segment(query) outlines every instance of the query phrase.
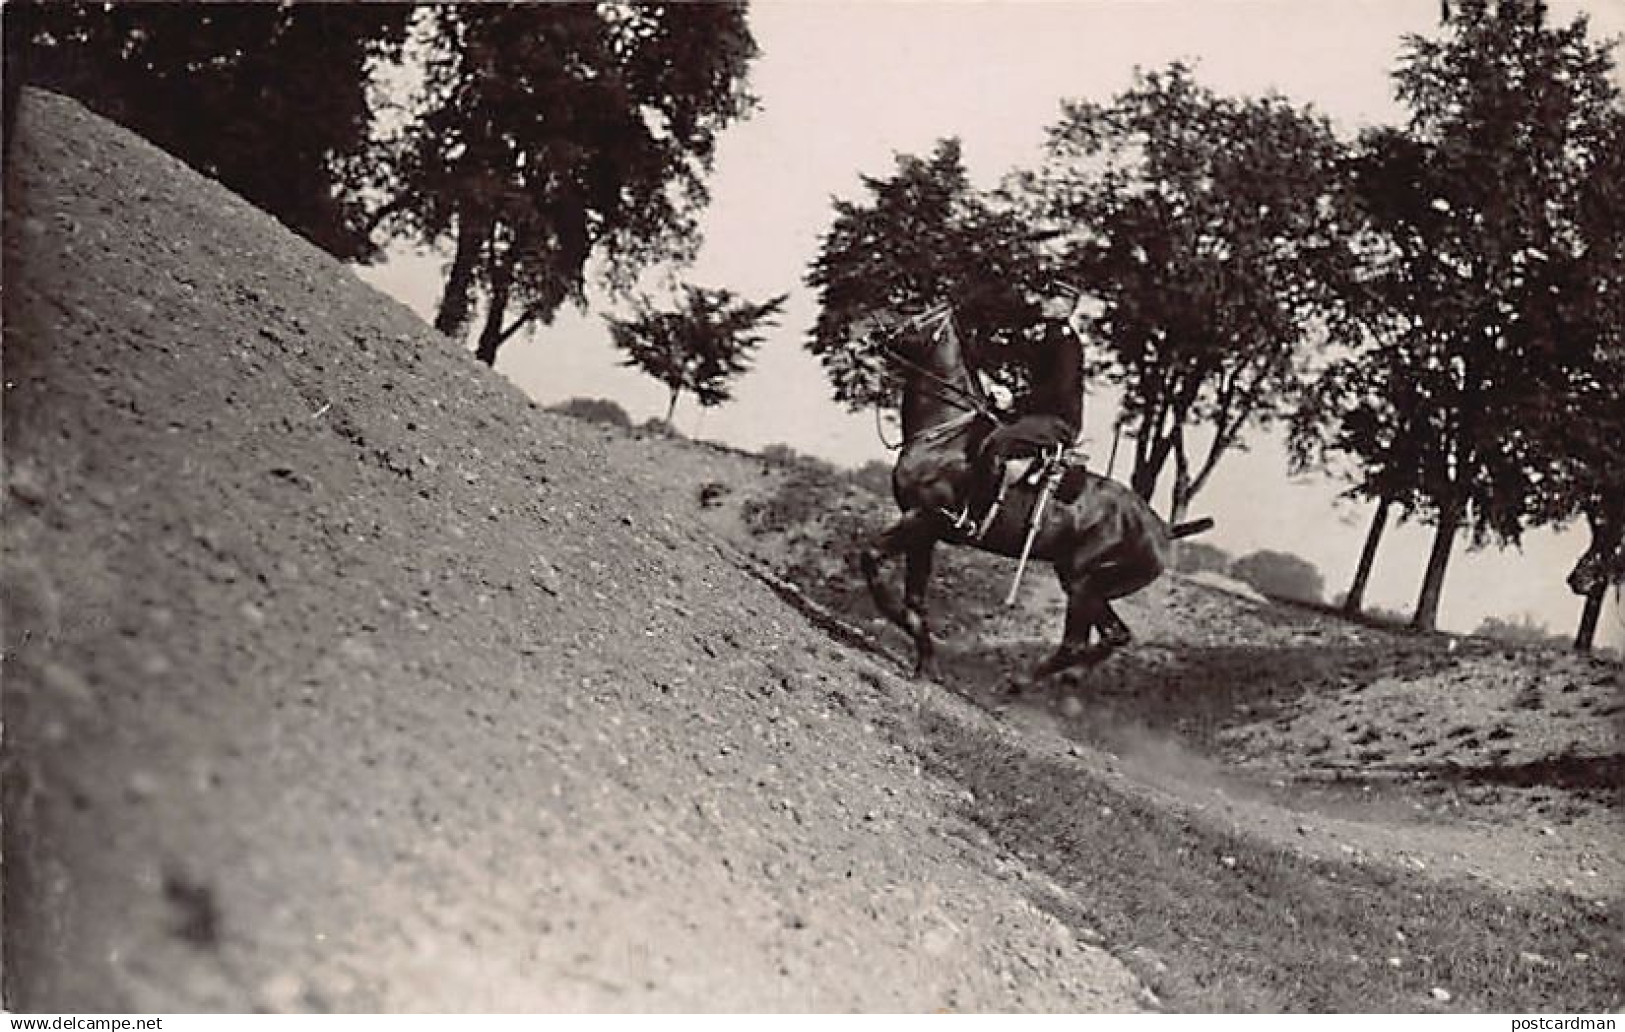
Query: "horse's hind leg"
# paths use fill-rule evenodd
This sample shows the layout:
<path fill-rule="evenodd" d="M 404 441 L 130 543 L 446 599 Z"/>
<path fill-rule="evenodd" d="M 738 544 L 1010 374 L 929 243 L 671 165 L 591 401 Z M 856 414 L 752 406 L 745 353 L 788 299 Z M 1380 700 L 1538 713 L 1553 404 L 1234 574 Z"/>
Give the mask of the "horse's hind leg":
<path fill-rule="evenodd" d="M 1083 663 L 1099 662 L 1117 648 L 1127 645 L 1133 638 L 1132 632 L 1110 604 L 1111 600 L 1129 595 L 1151 583 L 1160 572 L 1160 565 L 1129 561 L 1116 550 L 1108 553 L 1100 563 L 1081 575 L 1076 572 L 1076 565 L 1062 579 L 1068 598 L 1067 621 L 1062 643 L 1054 654 L 1040 666 L 1034 677 L 1040 678 Z M 1091 648 L 1091 632 L 1099 632 L 1099 645 Z"/>
<path fill-rule="evenodd" d="M 1068 605 L 1063 639 L 1056 651 L 1034 671 L 1034 679 L 1040 679 L 1077 665 L 1098 658 L 1090 649 L 1090 632 L 1104 622 L 1115 619 L 1103 597 L 1097 593 L 1088 577 L 1078 579 L 1067 585 Z"/>
<path fill-rule="evenodd" d="M 1119 616 L 1109 602 L 1103 600 L 1100 605 L 1101 615 L 1095 626 L 1099 633 L 1102 645 L 1108 648 L 1117 648 L 1129 644 L 1133 638 L 1132 632 Z"/>
<path fill-rule="evenodd" d="M 937 525 L 935 521 L 917 512 L 912 512 L 879 536 L 861 553 L 860 562 L 871 594 L 880 612 L 910 635 L 916 648 L 915 676 L 928 676 L 932 671 L 934 648 L 925 610 L 926 590 L 931 572 Z M 901 603 L 880 575 L 885 560 L 900 553 L 906 555 L 905 596 Z"/>

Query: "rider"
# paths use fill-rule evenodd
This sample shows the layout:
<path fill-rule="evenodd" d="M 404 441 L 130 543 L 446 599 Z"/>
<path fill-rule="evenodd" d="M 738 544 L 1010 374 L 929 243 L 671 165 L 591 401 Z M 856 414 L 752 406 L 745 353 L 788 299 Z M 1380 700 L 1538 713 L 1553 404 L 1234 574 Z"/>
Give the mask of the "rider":
<path fill-rule="evenodd" d="M 1082 340 L 1077 321 L 1086 303 L 1086 295 L 1070 292 L 1048 298 L 1041 307 L 1043 318 L 1035 348 L 1036 354 L 1031 371 L 1031 388 L 1021 405 L 1016 419 L 993 430 L 981 445 L 973 465 L 969 512 L 980 512 L 975 531 L 977 537 L 985 536 L 999 514 L 1007 488 L 1006 473 L 1010 459 L 1058 456 L 1073 446 L 1081 430 L 1083 397 L 1082 386 L 1083 365 Z"/>

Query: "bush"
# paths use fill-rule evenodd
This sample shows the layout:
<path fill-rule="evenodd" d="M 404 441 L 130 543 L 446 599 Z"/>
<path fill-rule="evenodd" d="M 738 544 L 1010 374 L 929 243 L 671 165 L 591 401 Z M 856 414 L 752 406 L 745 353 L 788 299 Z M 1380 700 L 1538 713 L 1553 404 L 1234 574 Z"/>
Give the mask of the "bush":
<path fill-rule="evenodd" d="M 550 407 L 549 411 L 588 421 L 615 426 L 625 429 L 632 429 L 632 419 L 620 404 L 608 399 L 591 399 L 577 397 Z"/>
<path fill-rule="evenodd" d="M 1187 574 L 1206 572 L 1226 573 L 1233 564 L 1233 558 L 1224 550 L 1215 546 L 1201 542 L 1188 541 L 1178 544 L 1174 566 L 1175 571 Z"/>
<path fill-rule="evenodd" d="M 652 417 L 640 425 L 637 429 L 642 433 L 676 439 L 685 439 L 683 433 L 670 423 L 659 417 Z"/>
<path fill-rule="evenodd" d="M 850 472 L 849 478 L 852 482 L 883 497 L 890 498 L 892 494 L 892 464 L 879 460 L 872 460 Z"/>
<path fill-rule="evenodd" d="M 1569 640 L 1566 636 L 1552 634 L 1545 624 L 1535 619 L 1532 614 L 1524 613 L 1508 620 L 1494 615 L 1486 617 L 1472 633 L 1474 636 L 1488 638 L 1515 645 L 1547 645 L 1568 646 Z"/>
<path fill-rule="evenodd" d="M 1313 564 L 1293 554 L 1266 550 L 1250 553 L 1232 564 L 1229 571 L 1230 575 L 1251 585 L 1265 595 L 1281 599 L 1319 604 L 1322 600 L 1323 582 L 1321 574 Z"/>
<path fill-rule="evenodd" d="M 800 474 L 808 474 L 826 481 L 830 481 L 836 478 L 839 472 L 838 467 L 822 459 L 800 453 L 786 444 L 775 443 L 765 446 L 760 453 L 760 457 L 768 463 L 794 471 Z"/>

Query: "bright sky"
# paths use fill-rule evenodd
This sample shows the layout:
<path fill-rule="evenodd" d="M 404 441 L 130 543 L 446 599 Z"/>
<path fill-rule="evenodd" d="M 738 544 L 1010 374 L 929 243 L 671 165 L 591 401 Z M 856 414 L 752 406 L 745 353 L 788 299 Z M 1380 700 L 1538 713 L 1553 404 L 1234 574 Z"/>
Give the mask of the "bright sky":
<path fill-rule="evenodd" d="M 778 441 L 847 466 L 887 458 L 871 414 L 849 415 L 832 403 L 820 367 L 803 348 L 816 314 L 815 296 L 801 281 L 832 218 L 832 199 L 861 199 L 860 174 L 890 175 L 896 154 L 925 155 L 941 137 L 959 136 L 967 166 L 979 186 L 991 187 L 1011 168 L 1033 164 L 1062 98 L 1108 99 L 1130 85 L 1135 67 L 1154 69 L 1180 58 L 1193 63 L 1199 80 L 1221 93 L 1256 96 L 1273 90 L 1325 113 L 1342 134 L 1402 119 L 1389 80 L 1404 32 L 1432 33 L 1439 0 L 1082 0 L 1016 3 L 758 2 L 749 17 L 762 52 L 750 76 L 762 110 L 722 136 L 700 259 L 683 277 L 700 285 L 729 288 L 755 300 L 789 292 L 787 313 L 726 406 L 702 412 L 689 397 L 680 402 L 676 422 L 685 433 L 755 449 Z M 1262 547 L 1297 553 L 1321 568 L 1329 596 L 1348 587 L 1370 512 L 1335 503 L 1338 485 L 1321 477 L 1291 483 L 1279 442 L 1255 433 L 1249 453 L 1227 455 L 1192 509 L 1219 521 L 1207 540 L 1238 557 Z M 1582 530 L 1562 535 L 1532 533 L 1520 553 L 1471 553 L 1459 542 L 1442 603 L 1441 624 L 1470 631 L 1487 615 L 1532 614 L 1558 633 L 1572 633 L 1581 604 L 1561 582 L 1586 542 Z M 555 323 L 506 344 L 496 367 L 544 404 L 579 396 L 614 398 L 639 421 L 665 413 L 666 390 L 647 376 L 620 367 L 597 308 L 586 315 L 562 311 Z M 1413 606 L 1430 537 L 1426 527 L 1391 527 L 1379 556 L 1368 601 L 1405 612 Z M 430 319 L 440 291 L 441 258 L 404 253 L 362 275 Z M 1554 21 L 1589 12 L 1594 37 L 1625 35 L 1625 0 L 1552 2 Z M 1093 397 L 1086 413 L 1085 446 L 1101 471 L 1110 447 L 1111 398 Z M 1598 640 L 1625 644 L 1625 618 L 1611 602 Z"/>

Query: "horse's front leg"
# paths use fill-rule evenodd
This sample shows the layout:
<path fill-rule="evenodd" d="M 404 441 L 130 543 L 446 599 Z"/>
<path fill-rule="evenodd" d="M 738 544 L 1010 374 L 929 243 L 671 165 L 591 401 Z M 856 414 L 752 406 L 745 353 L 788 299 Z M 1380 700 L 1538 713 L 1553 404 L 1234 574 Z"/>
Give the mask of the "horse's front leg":
<path fill-rule="evenodd" d="M 933 641 L 927 612 L 926 597 L 933 566 L 935 537 L 927 537 L 910 545 L 905 554 L 905 608 L 914 623 L 910 630 L 916 647 L 916 662 L 914 677 L 934 678 L 936 674 Z"/>
<path fill-rule="evenodd" d="M 932 566 L 932 552 L 940 527 L 940 520 L 917 510 L 907 514 L 896 524 L 876 537 L 860 556 L 860 563 L 872 597 L 881 613 L 910 635 L 916 647 L 916 675 L 927 675 L 932 667 L 933 645 L 924 609 L 926 589 Z M 882 568 L 887 560 L 900 553 L 906 555 L 905 596 L 901 602 L 881 576 Z"/>

